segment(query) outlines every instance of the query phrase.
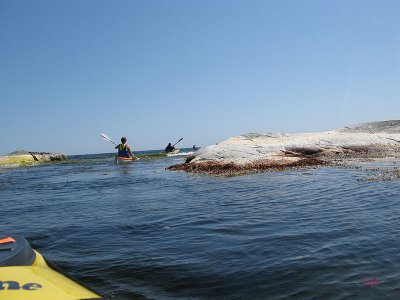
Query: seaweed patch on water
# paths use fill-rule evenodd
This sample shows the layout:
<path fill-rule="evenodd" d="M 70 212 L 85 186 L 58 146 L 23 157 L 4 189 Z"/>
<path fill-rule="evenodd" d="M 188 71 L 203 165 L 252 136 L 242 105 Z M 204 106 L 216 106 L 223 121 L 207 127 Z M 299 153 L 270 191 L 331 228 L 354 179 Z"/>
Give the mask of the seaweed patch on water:
<path fill-rule="evenodd" d="M 196 173 L 229 177 L 238 176 L 257 173 L 271 171 L 282 171 L 290 169 L 295 169 L 320 166 L 329 164 L 327 162 L 313 158 L 302 158 L 294 161 L 280 160 L 281 161 L 261 160 L 253 163 L 241 164 L 230 162 L 208 162 L 186 163 L 174 165 L 166 168 L 167 170 L 176 171 L 184 171 L 190 173 Z"/>
<path fill-rule="evenodd" d="M 366 171 L 368 172 L 372 172 L 372 174 L 368 174 L 367 176 L 357 179 L 357 181 L 366 182 L 374 182 L 387 181 L 400 180 L 400 170 L 396 167 L 395 167 L 391 169 L 383 168 L 367 168 Z"/>

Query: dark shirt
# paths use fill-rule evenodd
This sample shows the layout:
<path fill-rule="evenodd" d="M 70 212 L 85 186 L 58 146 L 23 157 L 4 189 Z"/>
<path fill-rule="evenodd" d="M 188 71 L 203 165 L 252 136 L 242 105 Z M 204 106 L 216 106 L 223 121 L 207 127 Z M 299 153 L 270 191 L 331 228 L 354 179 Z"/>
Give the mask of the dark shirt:
<path fill-rule="evenodd" d="M 174 148 L 176 147 L 168 145 L 165 149 L 165 152 L 171 152 L 176 149 Z"/>

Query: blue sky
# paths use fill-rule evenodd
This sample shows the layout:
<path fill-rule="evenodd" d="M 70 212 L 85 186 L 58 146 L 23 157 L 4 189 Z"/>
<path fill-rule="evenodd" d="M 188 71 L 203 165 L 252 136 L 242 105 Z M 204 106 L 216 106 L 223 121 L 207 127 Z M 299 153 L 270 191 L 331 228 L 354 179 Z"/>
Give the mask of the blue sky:
<path fill-rule="evenodd" d="M 377 120 L 400 119 L 400 1 L 368 0 L 325 1 L 313 0 L 238 1 L 234 0 L 148 0 L 138 1 L 70 0 L 66 1 L 48 0 L 2 0 L 0 4 L 0 155 L 19 149 L 77 154 L 112 152 L 112 145 L 100 139 L 99 134 L 104 132 L 116 140 L 125 135 L 135 150 L 159 149 L 183 136 L 182 146 L 205 146 L 219 142 L 231 136 L 249 132 L 302 132 L 325 131 L 356 123 Z"/>

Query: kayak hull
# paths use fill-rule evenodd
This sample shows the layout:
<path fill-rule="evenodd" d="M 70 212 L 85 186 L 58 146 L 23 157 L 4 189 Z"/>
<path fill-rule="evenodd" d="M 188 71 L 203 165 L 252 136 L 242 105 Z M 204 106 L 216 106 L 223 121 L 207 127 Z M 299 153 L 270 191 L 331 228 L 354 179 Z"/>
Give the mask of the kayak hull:
<path fill-rule="evenodd" d="M 165 153 L 167 156 L 171 155 L 175 155 L 179 153 L 180 151 L 180 149 L 176 149 L 174 150 L 169 152 L 165 152 Z"/>
<path fill-rule="evenodd" d="M 131 163 L 136 160 L 138 159 L 135 157 L 128 158 L 124 157 L 117 157 L 116 155 L 115 160 L 115 162 L 119 164 L 124 164 Z"/>
<path fill-rule="evenodd" d="M 14 241 L 0 243 L 2 250 L 2 257 L 0 257 L 0 299 L 15 300 L 48 300 L 52 299 L 65 300 L 92 299 L 102 299 L 102 297 L 89 289 L 81 285 L 67 276 L 61 273 L 47 262 L 40 253 L 32 249 L 25 239 L 21 238 L 10 238 Z M 20 252 L 27 252 L 21 256 Z"/>
<path fill-rule="evenodd" d="M 138 158 L 145 159 L 154 159 L 159 158 L 176 155 L 177 154 L 180 152 L 180 149 L 176 149 L 172 152 L 163 152 L 148 154 L 138 155 Z"/>

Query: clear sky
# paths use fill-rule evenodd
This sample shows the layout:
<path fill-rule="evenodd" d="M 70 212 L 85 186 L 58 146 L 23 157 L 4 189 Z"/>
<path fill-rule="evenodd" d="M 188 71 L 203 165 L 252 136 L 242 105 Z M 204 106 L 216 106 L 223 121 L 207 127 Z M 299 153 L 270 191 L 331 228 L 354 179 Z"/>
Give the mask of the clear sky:
<path fill-rule="evenodd" d="M 134 150 L 160 149 L 182 137 L 181 147 L 206 146 L 236 135 L 249 132 L 302 132 L 325 131 L 364 121 L 400 119 L 400 1 L 396 0 L 273 0 L 158 0 L 64 0 L 1 0 L 0 6 L 0 155 L 19 149 L 77 154 L 113 152 L 112 145 L 102 140 L 99 135 L 104 132 L 117 141 L 125 135 Z"/>

